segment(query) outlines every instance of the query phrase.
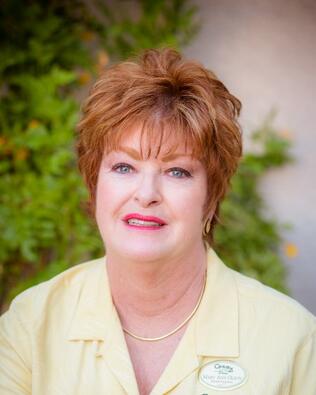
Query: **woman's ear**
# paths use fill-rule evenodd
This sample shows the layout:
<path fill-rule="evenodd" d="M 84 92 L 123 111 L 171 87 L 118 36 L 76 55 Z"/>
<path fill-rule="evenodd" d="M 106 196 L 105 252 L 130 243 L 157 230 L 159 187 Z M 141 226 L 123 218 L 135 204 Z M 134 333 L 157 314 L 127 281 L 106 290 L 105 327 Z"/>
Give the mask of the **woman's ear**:
<path fill-rule="evenodd" d="M 216 210 L 216 205 L 212 205 L 214 206 L 210 209 L 208 209 L 207 213 L 204 214 L 202 221 L 204 226 L 205 226 L 207 220 L 210 219 L 211 222 L 212 220 Z"/>

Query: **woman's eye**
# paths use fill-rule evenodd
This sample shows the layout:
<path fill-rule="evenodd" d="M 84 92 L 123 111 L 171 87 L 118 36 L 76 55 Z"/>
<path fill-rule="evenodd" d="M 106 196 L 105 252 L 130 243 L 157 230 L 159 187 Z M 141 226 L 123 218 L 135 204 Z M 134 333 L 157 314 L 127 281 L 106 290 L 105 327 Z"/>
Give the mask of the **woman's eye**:
<path fill-rule="evenodd" d="M 115 165 L 114 165 L 112 169 L 113 170 L 117 172 L 122 174 L 126 174 L 129 173 L 132 168 L 131 166 L 125 163 L 120 163 Z"/>
<path fill-rule="evenodd" d="M 176 178 L 180 178 L 191 177 L 191 175 L 187 170 L 180 168 L 172 168 L 171 170 L 170 168 L 170 173 L 173 173 L 173 176 Z"/>

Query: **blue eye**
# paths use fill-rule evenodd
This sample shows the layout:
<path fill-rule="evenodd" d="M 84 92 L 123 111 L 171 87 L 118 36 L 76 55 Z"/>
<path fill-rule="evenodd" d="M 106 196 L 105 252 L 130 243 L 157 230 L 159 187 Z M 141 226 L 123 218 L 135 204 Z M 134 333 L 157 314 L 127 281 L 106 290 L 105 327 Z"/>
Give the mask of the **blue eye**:
<path fill-rule="evenodd" d="M 180 178 L 191 177 L 191 175 L 187 170 L 180 168 L 177 167 L 175 168 L 170 169 L 170 172 L 173 172 L 175 174 L 175 178 Z"/>
<path fill-rule="evenodd" d="M 121 174 L 128 174 L 132 168 L 131 166 L 125 163 L 120 163 L 113 166 L 112 170 L 113 170 Z"/>

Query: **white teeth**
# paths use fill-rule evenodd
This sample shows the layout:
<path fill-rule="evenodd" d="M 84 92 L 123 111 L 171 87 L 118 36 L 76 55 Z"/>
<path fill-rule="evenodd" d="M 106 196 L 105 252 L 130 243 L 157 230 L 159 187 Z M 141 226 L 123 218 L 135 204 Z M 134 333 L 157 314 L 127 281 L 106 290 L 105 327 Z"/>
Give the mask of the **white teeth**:
<path fill-rule="evenodd" d="M 141 220 L 132 218 L 127 221 L 130 224 L 140 226 L 162 226 L 156 222 L 148 221 Z"/>

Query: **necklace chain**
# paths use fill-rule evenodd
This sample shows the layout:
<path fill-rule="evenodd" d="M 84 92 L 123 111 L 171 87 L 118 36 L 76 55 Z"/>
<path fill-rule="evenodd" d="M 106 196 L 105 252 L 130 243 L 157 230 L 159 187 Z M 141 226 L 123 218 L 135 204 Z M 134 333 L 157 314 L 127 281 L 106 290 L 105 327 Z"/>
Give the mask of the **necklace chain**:
<path fill-rule="evenodd" d="M 197 302 L 193 310 L 187 318 L 180 324 L 174 329 L 166 334 L 158 337 L 152 337 L 154 338 L 149 337 L 145 337 L 139 336 L 134 334 L 128 330 L 126 328 L 122 327 L 123 331 L 130 336 L 138 340 L 150 342 L 153 342 L 161 340 L 166 338 L 172 335 L 178 331 L 193 317 L 200 305 L 202 298 L 203 297 L 206 285 L 206 280 L 207 276 L 205 271 L 204 282 L 204 283 L 200 294 Z"/>

